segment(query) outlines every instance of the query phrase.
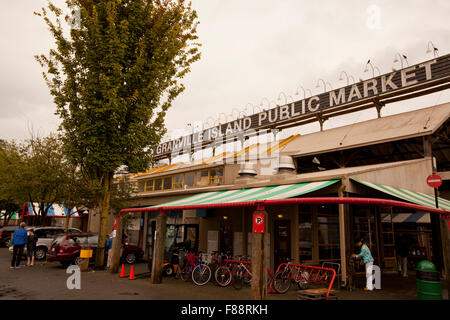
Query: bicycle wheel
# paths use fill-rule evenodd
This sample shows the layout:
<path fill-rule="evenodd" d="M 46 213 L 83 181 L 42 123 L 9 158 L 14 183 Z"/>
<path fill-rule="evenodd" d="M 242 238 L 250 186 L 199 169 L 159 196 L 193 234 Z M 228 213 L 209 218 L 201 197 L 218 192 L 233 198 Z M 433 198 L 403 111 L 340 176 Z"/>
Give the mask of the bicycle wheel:
<path fill-rule="evenodd" d="M 186 265 L 182 270 L 181 268 L 180 276 L 183 281 L 188 281 L 191 277 L 191 273 L 189 268 L 190 267 Z"/>
<path fill-rule="evenodd" d="M 225 287 L 229 285 L 232 279 L 231 274 L 231 272 L 229 268 L 225 266 L 222 266 L 218 268 L 215 273 L 215 279 L 219 286 Z"/>
<path fill-rule="evenodd" d="M 291 282 L 287 274 L 283 272 L 279 272 L 275 274 L 273 281 L 273 287 L 277 293 L 286 293 L 289 289 L 291 285 Z"/>
<path fill-rule="evenodd" d="M 233 278 L 232 286 L 237 290 L 240 290 L 242 288 L 243 282 L 243 277 L 239 275 L 235 275 Z"/>
<path fill-rule="evenodd" d="M 301 274 L 301 277 L 299 281 L 297 282 L 298 288 L 302 290 L 306 290 L 308 287 L 308 283 L 307 279 L 309 278 L 309 272 L 305 271 Z"/>
<path fill-rule="evenodd" d="M 209 282 L 209 281 L 211 277 L 211 270 L 208 265 L 204 264 L 198 264 L 194 269 L 192 273 L 192 279 L 195 284 L 200 286 L 204 285 Z"/>

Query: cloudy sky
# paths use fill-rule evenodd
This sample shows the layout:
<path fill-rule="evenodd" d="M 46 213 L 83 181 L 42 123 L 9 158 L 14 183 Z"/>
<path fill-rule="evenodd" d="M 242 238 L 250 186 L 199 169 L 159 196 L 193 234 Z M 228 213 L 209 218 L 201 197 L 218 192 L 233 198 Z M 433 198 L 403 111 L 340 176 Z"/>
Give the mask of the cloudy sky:
<path fill-rule="evenodd" d="M 368 59 L 384 73 L 401 64 L 392 62 L 396 53 L 406 54 L 410 65 L 433 58 L 433 54 L 426 54 L 427 44 L 431 40 L 442 55 L 450 53 L 450 0 L 417 1 L 380 1 L 348 0 L 344 1 L 256 0 L 193 0 L 193 6 L 198 12 L 200 22 L 199 35 L 202 45 L 202 59 L 192 66 L 192 71 L 185 79 L 186 90 L 178 98 L 167 114 L 166 123 L 170 134 L 176 134 L 178 129 L 186 129 L 186 124 L 204 121 L 209 117 L 217 118 L 221 112 L 231 114 L 234 108 L 241 110 L 249 103 L 259 105 L 264 97 L 276 103 L 280 91 L 295 98 L 296 88 L 300 85 L 315 92 L 323 92 L 323 88 L 316 88 L 317 79 L 321 78 L 330 83 L 333 88 L 344 86 L 346 81 L 338 81 L 340 72 L 344 70 L 355 78 L 370 79 L 371 73 L 362 72 Z M 42 20 L 32 13 L 48 2 L 43 0 L 17 0 L 13 1 L 0 1 L 1 76 L 0 81 L 0 139 L 21 139 L 29 137 L 30 130 L 42 136 L 56 130 L 60 120 L 54 115 L 55 108 L 41 74 L 42 70 L 32 56 L 47 52 L 52 45 L 52 39 Z M 387 106 L 383 111 L 382 116 L 429 106 L 450 101 L 450 90 Z M 377 114 L 374 109 L 328 121 L 325 125 L 325 129 L 344 124 L 374 118 Z M 315 124 L 296 130 L 302 133 L 317 131 L 319 126 Z M 64 5 L 64 0 L 54 0 L 56 4 Z"/>

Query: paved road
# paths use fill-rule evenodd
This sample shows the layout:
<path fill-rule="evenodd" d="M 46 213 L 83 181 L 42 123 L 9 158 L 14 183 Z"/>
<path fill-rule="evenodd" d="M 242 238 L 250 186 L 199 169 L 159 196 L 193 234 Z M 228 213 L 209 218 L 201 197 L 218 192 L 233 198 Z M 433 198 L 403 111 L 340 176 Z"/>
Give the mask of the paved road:
<path fill-rule="evenodd" d="M 117 274 L 113 275 L 106 271 L 90 271 L 81 273 L 81 289 L 68 290 L 66 283 L 69 276 L 64 268 L 58 263 L 38 262 L 36 266 L 19 269 L 9 269 L 11 255 L 7 248 L 0 248 L 0 299 L 39 299 L 74 299 L 127 300 L 131 299 L 172 300 L 188 299 L 197 300 L 237 300 L 250 299 L 250 288 L 246 287 L 238 291 L 231 287 L 221 288 L 209 284 L 199 287 L 190 282 L 186 282 L 170 278 L 164 278 L 163 284 L 152 285 L 148 278 L 132 280 L 119 278 Z M 415 280 L 413 275 L 409 278 L 405 279 L 392 275 L 382 277 L 382 290 L 370 293 L 366 293 L 359 289 L 352 292 L 341 290 L 338 294 L 339 299 L 377 300 L 406 299 L 417 299 Z M 292 289 L 285 295 L 269 295 L 267 299 L 276 300 L 296 300 L 296 291 Z M 135 266 L 137 274 L 148 271 L 146 263 L 142 263 Z M 361 278 L 357 282 L 357 287 L 362 288 L 365 280 Z M 127 274 L 130 266 L 126 266 Z"/>

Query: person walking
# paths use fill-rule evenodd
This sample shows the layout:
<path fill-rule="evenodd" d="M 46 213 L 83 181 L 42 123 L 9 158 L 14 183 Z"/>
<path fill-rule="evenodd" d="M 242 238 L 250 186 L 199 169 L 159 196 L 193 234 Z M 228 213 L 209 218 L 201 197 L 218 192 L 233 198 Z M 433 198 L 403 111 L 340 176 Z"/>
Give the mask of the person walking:
<path fill-rule="evenodd" d="M 358 246 L 361 247 L 361 252 L 358 254 L 353 254 L 352 257 L 359 258 L 363 257 L 363 261 L 365 265 L 366 275 L 366 287 L 363 289 L 366 291 L 373 291 L 373 273 L 372 275 L 373 267 L 373 262 L 374 260 L 372 256 L 371 252 L 364 239 L 362 237 L 357 243 Z"/>
<path fill-rule="evenodd" d="M 402 275 L 402 277 L 408 277 L 407 272 L 408 259 L 407 258 L 409 250 L 409 240 L 407 236 L 402 234 L 396 243 L 397 259 L 398 271 L 399 275 Z"/>
<path fill-rule="evenodd" d="M 107 255 L 107 266 L 106 266 L 108 269 L 111 265 L 112 254 L 112 250 L 113 234 L 111 233 L 110 232 L 109 237 L 106 243 Z"/>
<path fill-rule="evenodd" d="M 21 258 L 23 254 L 24 247 L 27 242 L 27 232 L 25 229 L 26 224 L 23 221 L 13 234 L 13 238 L 12 242 L 13 246 L 13 254 L 10 268 L 12 269 L 14 268 L 19 269 L 23 267 L 20 264 Z"/>
<path fill-rule="evenodd" d="M 28 231 L 27 240 L 27 266 L 34 266 L 35 255 L 37 238 L 36 237 L 32 229 Z"/>

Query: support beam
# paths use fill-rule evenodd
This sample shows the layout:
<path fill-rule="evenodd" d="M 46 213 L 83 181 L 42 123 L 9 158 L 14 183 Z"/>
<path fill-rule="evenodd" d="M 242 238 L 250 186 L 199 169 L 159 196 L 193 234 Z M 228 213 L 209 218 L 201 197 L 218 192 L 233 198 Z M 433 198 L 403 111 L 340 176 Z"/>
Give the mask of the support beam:
<path fill-rule="evenodd" d="M 447 283 L 448 295 L 450 301 L 450 220 L 446 220 L 440 219 L 440 226 L 442 246 L 443 263 L 443 267 L 445 274 L 445 278 Z"/>
<path fill-rule="evenodd" d="M 341 284 L 338 285 L 347 286 L 347 260 L 346 241 L 347 231 L 346 233 L 345 214 L 346 216 L 345 209 L 345 204 L 339 204 L 339 225 L 340 247 L 340 252 L 341 258 L 340 256 L 341 262 L 340 260 L 341 268 Z M 338 193 L 339 197 L 344 197 L 345 184 L 339 188 Z"/>
<path fill-rule="evenodd" d="M 259 206 L 257 210 L 253 214 L 264 214 L 265 228 L 265 233 L 257 233 L 253 232 L 252 237 L 252 269 L 251 292 L 251 298 L 254 300 L 265 300 L 267 292 L 267 282 L 266 249 L 266 236 L 268 229 L 268 216 L 267 212 L 263 208 Z M 252 216 L 253 224 L 256 222 L 254 220 Z"/>
<path fill-rule="evenodd" d="M 162 271 L 164 259 L 164 245 L 166 234 L 166 227 L 167 217 L 164 211 L 162 209 L 159 214 L 156 218 L 156 237 L 154 245 L 154 249 L 152 262 L 152 266 L 151 283 L 154 284 L 158 284 L 162 282 Z"/>
<path fill-rule="evenodd" d="M 118 273 L 122 248 L 122 239 L 123 225 L 124 221 L 123 216 L 119 215 L 118 220 L 117 227 L 115 236 L 113 239 L 111 257 L 111 261 L 110 272 L 113 273 Z"/>

